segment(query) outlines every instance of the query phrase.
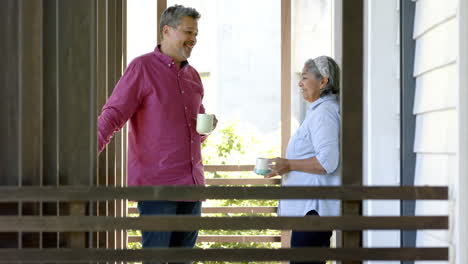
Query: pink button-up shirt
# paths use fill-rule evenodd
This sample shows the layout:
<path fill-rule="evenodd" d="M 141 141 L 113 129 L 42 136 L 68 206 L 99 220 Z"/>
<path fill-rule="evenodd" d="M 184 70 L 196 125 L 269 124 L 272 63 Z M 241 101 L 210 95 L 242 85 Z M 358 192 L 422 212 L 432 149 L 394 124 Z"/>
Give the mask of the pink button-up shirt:
<path fill-rule="evenodd" d="M 129 120 L 128 149 L 128 186 L 151 185 L 205 185 L 204 173 L 201 155 L 201 143 L 204 139 L 196 131 L 196 122 L 197 114 L 205 112 L 202 102 L 204 92 L 201 80 L 197 71 L 185 61 L 179 70 L 172 58 L 160 52 L 157 46 L 155 51 L 141 56 L 133 60 L 130 64 L 103 108 L 98 120 L 98 134 L 99 152 L 101 152 L 112 136 L 117 131 Z"/>

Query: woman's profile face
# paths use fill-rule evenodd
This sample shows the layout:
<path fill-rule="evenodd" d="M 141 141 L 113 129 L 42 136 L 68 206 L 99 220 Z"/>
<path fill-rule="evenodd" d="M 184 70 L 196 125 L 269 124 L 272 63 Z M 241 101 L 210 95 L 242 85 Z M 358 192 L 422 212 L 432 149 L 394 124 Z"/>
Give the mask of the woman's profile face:
<path fill-rule="evenodd" d="M 298 84 L 301 89 L 302 95 L 304 99 L 308 102 L 313 102 L 320 98 L 320 89 L 324 87 L 325 87 L 327 81 L 326 78 L 317 79 L 315 75 L 307 71 L 308 70 L 304 67 L 302 71 L 301 78 L 301 79 Z"/>

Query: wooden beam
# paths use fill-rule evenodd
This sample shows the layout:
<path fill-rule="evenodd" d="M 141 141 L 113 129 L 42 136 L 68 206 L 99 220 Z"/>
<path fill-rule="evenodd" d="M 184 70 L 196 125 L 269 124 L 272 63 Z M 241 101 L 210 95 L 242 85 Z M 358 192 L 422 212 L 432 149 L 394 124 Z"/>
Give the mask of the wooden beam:
<path fill-rule="evenodd" d="M 209 172 L 228 171 L 236 172 L 245 171 L 254 171 L 254 169 L 255 165 L 205 165 L 204 168 L 205 172 Z"/>
<path fill-rule="evenodd" d="M 42 1 L 19 1 L 19 44 L 20 48 L 19 59 L 20 100 L 18 105 L 20 109 L 20 113 L 18 117 L 20 124 L 20 162 L 20 172 L 17 177 L 19 177 L 20 185 L 31 185 L 38 186 L 42 185 L 43 168 L 42 167 L 43 135 L 42 131 L 43 125 L 43 51 L 42 47 L 43 43 L 43 5 Z M 21 247 L 40 247 L 41 241 L 41 233 L 23 233 L 21 236 Z M 42 204 L 35 202 L 22 203 L 20 214 L 27 215 L 40 215 L 42 211 Z"/>
<path fill-rule="evenodd" d="M 0 187 L 0 202 L 29 201 L 77 201 L 127 199 L 132 200 L 192 200 L 215 199 L 327 199 L 350 200 L 381 199 L 412 200 L 416 199 L 435 200 L 448 200 L 448 187 L 374 187 L 352 186 L 319 187 L 231 187 L 213 186 L 209 187 L 191 186 L 152 186 L 130 187 L 34 187 L 26 186 L 21 188 L 13 187 Z"/>
<path fill-rule="evenodd" d="M 108 49 L 107 44 L 108 40 L 107 27 L 108 16 L 107 5 L 107 0 L 96 2 L 97 8 L 97 23 L 96 27 L 97 31 L 97 52 L 96 56 L 97 64 L 96 70 L 97 82 L 97 88 L 96 95 L 97 93 L 96 108 L 99 115 L 101 110 L 107 99 L 107 66 L 108 64 L 107 59 Z M 97 158 L 97 174 L 95 182 L 94 180 L 94 185 L 101 186 L 107 186 L 107 149 L 104 149 L 102 153 Z M 107 233 L 103 232 L 94 234 L 95 238 L 94 245 L 98 248 L 107 248 Z M 107 216 L 107 201 L 99 201 L 94 204 L 94 215 L 103 216 Z"/>
<path fill-rule="evenodd" d="M 43 180 L 42 184 L 46 186 L 58 186 L 59 182 L 59 131 L 58 126 L 59 106 L 58 95 L 59 97 L 58 72 L 59 65 L 58 58 L 58 42 L 59 32 L 56 30 L 58 25 L 58 1 L 43 1 L 43 10 L 44 14 L 43 21 L 44 30 L 43 39 L 43 61 L 44 65 L 43 86 L 43 172 Z M 58 248 L 58 233 L 44 233 L 42 244 L 43 248 Z M 53 215 L 57 216 L 59 212 L 59 207 L 57 202 L 43 203 L 43 209 L 44 215 Z"/>
<path fill-rule="evenodd" d="M 50 216 L 37 217 L 33 216 L 0 216 L 0 231 L 23 231 L 27 232 L 44 231 L 67 231 L 78 232 L 112 230 L 124 230 L 133 229 L 137 230 L 180 231 L 201 230 L 199 229 L 212 230 L 222 229 L 229 230 L 265 229 L 290 230 L 312 230 L 316 231 L 339 230 L 372 230 L 376 229 L 387 230 L 432 229 L 448 229 L 448 216 L 416 216 L 386 217 L 345 216 L 337 217 L 258 217 L 253 216 L 239 217 L 209 217 L 185 216 L 147 216 L 120 218 L 93 216 L 64 216 L 60 217 Z"/>
<path fill-rule="evenodd" d="M 15 261 L 37 261 L 60 262 L 77 261 L 75 260 L 94 262 L 111 262 L 118 261 L 133 262 L 157 260 L 162 262 L 169 261 L 282 261 L 290 260 L 299 261 L 307 261 L 314 260 L 318 261 L 329 260 L 448 260 L 449 253 L 448 248 L 357 248 L 353 249 L 337 248 L 305 248 L 283 249 L 209 249 L 205 250 L 197 249 L 171 248 L 173 249 L 152 249 L 128 250 L 84 249 L 45 249 L 41 250 L 31 249 L 20 250 L 12 249 L 0 249 L 0 254 L 2 257 L 2 261 L 14 262 Z"/>
<path fill-rule="evenodd" d="M 205 242 L 226 243 L 268 243 L 281 242 L 281 236 L 255 235 L 199 235 L 197 239 L 197 243 Z M 141 243 L 141 236 L 129 236 L 128 243 Z"/>
<path fill-rule="evenodd" d="M 163 12 L 167 7 L 167 0 L 157 0 L 156 5 L 156 20 L 157 18 L 156 25 L 156 29 L 157 43 L 160 44 L 161 42 L 161 35 L 159 31 L 159 27 L 160 23 L 161 15 Z"/>
<path fill-rule="evenodd" d="M 292 7 L 291 0 L 281 0 L 281 156 L 286 157 L 286 150 L 291 134 L 291 60 L 292 53 L 291 34 L 291 11 Z"/>
<path fill-rule="evenodd" d="M 362 186 L 363 164 L 363 59 L 363 29 L 364 9 L 363 0 L 356 0 L 354 1 L 342 1 L 342 74 L 341 109 L 341 173 L 343 186 Z M 358 248 L 362 246 L 362 234 L 360 231 L 342 232 L 342 246 Z M 355 216 L 362 215 L 362 201 L 342 201 L 342 216 Z M 346 261 L 342 264 L 361 263 L 358 261 Z"/>
<path fill-rule="evenodd" d="M 0 186 L 18 186 L 19 182 L 20 166 L 19 162 L 20 154 L 20 139 L 21 135 L 20 126 L 21 120 L 18 118 L 20 113 L 19 103 L 20 101 L 20 82 L 18 70 L 20 66 L 19 61 L 20 46 L 19 37 L 19 1 L 15 0 L 7 0 L 0 3 L 0 28 L 2 39 L 0 42 L 0 54 L 2 58 L 0 65 L 0 122 L 3 126 L 0 130 L 0 158 Z M 0 247 L 19 247 L 19 235 L 16 233 L 0 233 Z M 18 203 L 0 203 L 0 215 L 18 215 L 20 208 Z"/>
<path fill-rule="evenodd" d="M 58 33 L 57 44 L 58 80 L 57 84 L 60 89 L 58 93 L 58 157 L 59 185 L 93 185 L 96 175 L 96 114 L 96 64 L 97 60 L 96 55 L 97 50 L 96 39 L 97 22 L 96 17 L 96 1 L 91 0 L 83 1 L 57 1 L 57 25 L 55 29 Z M 67 233 L 61 235 L 62 241 L 61 246 L 72 247 L 85 247 L 87 242 L 85 233 Z M 86 203 L 82 202 L 63 203 L 58 214 L 86 215 Z"/>
<path fill-rule="evenodd" d="M 270 206 L 252 207 L 240 207 L 224 206 L 222 207 L 203 207 L 202 209 L 202 213 L 208 214 L 215 213 L 248 213 L 252 214 L 267 213 L 276 213 L 277 211 L 277 207 Z"/>
<path fill-rule="evenodd" d="M 262 206 L 258 207 L 238 207 L 226 206 L 222 206 L 220 207 L 203 207 L 202 209 L 202 213 L 205 214 L 218 214 L 239 213 L 258 214 L 263 213 L 263 214 L 267 213 L 269 214 L 278 212 L 277 211 L 277 207 Z M 129 208 L 128 209 L 128 214 L 137 214 L 139 213 L 137 208 L 135 207 L 131 207 Z"/>
<path fill-rule="evenodd" d="M 213 186 L 220 185 L 277 185 L 281 184 L 281 179 L 277 178 L 271 178 L 267 179 L 263 178 L 207 178 L 206 180 L 206 184 L 209 185 L 215 185 Z"/>
<path fill-rule="evenodd" d="M 92 184 L 91 180 L 95 174 L 96 147 L 95 143 L 96 133 L 96 111 L 95 104 L 96 78 L 95 67 L 96 62 L 95 29 L 95 8 L 93 0 L 84 1 L 58 1 L 58 29 L 60 33 L 58 39 L 58 58 L 60 67 L 58 69 L 60 90 L 59 95 L 59 155 L 60 183 L 66 185 L 88 185 Z"/>

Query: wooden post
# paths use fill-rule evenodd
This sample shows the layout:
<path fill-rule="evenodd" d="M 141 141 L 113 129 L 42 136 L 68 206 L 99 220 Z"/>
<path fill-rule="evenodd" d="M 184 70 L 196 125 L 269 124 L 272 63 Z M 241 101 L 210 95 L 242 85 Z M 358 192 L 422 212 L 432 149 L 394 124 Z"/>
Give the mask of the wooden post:
<path fill-rule="evenodd" d="M 42 26 L 43 18 L 42 1 L 24 1 L 19 1 L 19 16 L 20 21 L 19 30 L 19 61 L 20 99 L 19 103 L 20 113 L 19 117 L 20 123 L 20 172 L 18 176 L 20 177 L 20 186 L 26 186 L 30 185 L 39 186 L 42 184 L 42 115 L 43 71 L 42 36 L 43 30 Z M 23 233 L 20 239 L 23 247 L 38 248 L 41 243 L 40 233 Z M 41 203 L 35 202 L 21 203 L 21 208 L 20 215 L 40 215 L 42 210 Z"/>
<path fill-rule="evenodd" d="M 157 0 L 156 12 L 156 20 L 157 18 L 156 25 L 156 29 L 157 43 L 160 44 L 161 42 L 161 35 L 159 31 L 159 27 L 161 15 L 163 12 L 167 7 L 167 0 Z"/>
<path fill-rule="evenodd" d="M 362 185 L 363 170 L 362 168 L 363 160 L 362 156 L 363 140 L 363 46 L 363 0 L 356 0 L 354 1 L 343 1 L 342 14 L 343 14 L 342 33 L 342 78 L 341 111 L 342 118 L 341 125 L 341 165 L 342 185 L 346 185 L 358 186 Z M 358 248 L 362 246 L 362 231 L 344 231 L 342 234 L 342 247 L 351 248 Z M 342 201 L 342 215 L 362 215 L 362 201 Z M 342 263 L 360 263 L 360 261 L 345 261 Z"/>
<path fill-rule="evenodd" d="M 86 0 L 84 1 L 57 1 L 58 21 L 57 25 L 58 37 L 58 84 L 59 90 L 58 94 L 59 166 L 59 185 L 93 185 L 96 174 L 96 69 L 96 0 Z M 64 235 L 63 245 L 67 247 L 85 247 L 87 243 L 85 232 Z M 64 204 L 61 214 L 80 215 L 86 215 L 86 202 Z"/>
<path fill-rule="evenodd" d="M 21 62 L 22 53 L 21 46 L 21 24 L 20 13 L 21 3 L 18 1 L 10 0 L 1 2 L 0 7 L 0 31 L 2 35 L 2 41 L 0 41 L 0 52 L 3 61 L 0 65 L 0 120 L 2 129 L 0 129 L 0 171 L 0 186 L 19 186 L 21 183 L 21 161 L 22 131 L 21 127 L 22 123 L 20 118 L 22 102 L 22 95 L 21 90 L 22 86 L 22 77 L 20 73 L 22 67 Z M 0 233 L 0 247 L 20 247 L 20 233 Z M 21 214 L 21 208 L 18 203 L 8 203 L 6 204 L 0 204 L 0 215 L 17 215 Z"/>
<path fill-rule="evenodd" d="M 286 157 L 286 150 L 291 134 L 291 56 L 292 52 L 291 47 L 292 46 L 291 42 L 292 38 L 291 31 L 291 14 L 292 4 L 291 0 L 281 0 L 281 156 Z M 281 248 L 290 248 L 291 230 L 282 230 L 281 235 Z"/>
<path fill-rule="evenodd" d="M 2 35 L 2 40 L 0 46 L 3 62 L 0 67 L 1 72 L 0 79 L 0 121 L 2 125 L 0 140 L 0 185 L 15 185 L 19 186 L 28 185 L 40 186 L 42 182 L 42 95 L 43 89 L 42 85 L 43 67 L 42 44 L 42 24 L 43 20 L 42 1 L 2 1 L 0 5 L 0 31 Z M 18 233 L 0 234 L 0 247 L 40 247 L 41 243 L 40 232 L 34 233 Z M 41 203 L 34 202 L 0 204 L 0 215 L 40 215 L 42 211 Z"/>
<path fill-rule="evenodd" d="M 57 11 L 58 5 L 57 1 L 52 1 L 46 0 L 43 6 L 44 17 L 43 51 L 44 64 L 43 87 L 44 91 L 43 104 L 43 186 L 58 186 L 59 182 L 59 135 L 58 122 L 59 104 L 58 100 L 59 88 L 58 82 L 59 78 L 58 71 L 59 66 L 58 61 L 58 39 L 59 33 L 56 29 L 58 24 L 58 13 Z M 44 248 L 54 248 L 58 247 L 58 232 L 51 233 L 43 233 L 43 239 L 42 243 Z M 59 215 L 59 202 L 48 202 L 43 205 L 44 211 L 44 215 Z"/>
<path fill-rule="evenodd" d="M 97 82 L 97 92 L 96 90 L 97 97 L 96 104 L 98 115 L 99 115 L 102 107 L 105 103 L 107 98 L 107 55 L 107 22 L 108 18 L 107 5 L 107 0 L 105 1 L 97 1 L 97 46 L 97 66 L 96 70 Z M 97 165 L 98 169 L 97 178 L 94 184 L 107 186 L 107 151 L 106 149 L 98 156 Z M 95 238 L 96 248 L 107 248 L 107 232 L 97 232 Z M 107 216 L 107 201 L 96 202 L 96 210 L 95 214 L 99 216 Z"/>
<path fill-rule="evenodd" d="M 281 155 L 285 158 L 287 145 L 291 134 L 291 52 L 291 9 L 292 7 L 291 0 L 282 0 L 281 3 Z"/>

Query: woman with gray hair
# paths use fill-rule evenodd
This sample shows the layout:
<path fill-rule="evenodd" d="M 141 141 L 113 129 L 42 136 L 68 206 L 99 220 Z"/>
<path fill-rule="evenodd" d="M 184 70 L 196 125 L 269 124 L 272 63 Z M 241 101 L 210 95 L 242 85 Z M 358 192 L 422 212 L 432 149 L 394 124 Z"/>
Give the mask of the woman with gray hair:
<path fill-rule="evenodd" d="M 321 56 L 306 61 L 302 71 L 302 75 L 299 85 L 304 99 L 310 103 L 305 119 L 288 143 L 286 158 L 275 158 L 270 161 L 271 172 L 266 177 L 283 176 L 282 186 L 327 186 L 340 184 L 339 165 L 339 154 L 340 146 L 339 142 L 340 122 L 339 100 L 338 100 L 340 84 L 340 69 L 332 58 L 325 56 Z M 283 216 L 339 216 L 339 201 L 335 200 L 280 200 L 278 215 Z M 307 232 L 292 230 L 291 247 L 329 247 L 332 231 L 318 232 Z M 325 260 L 320 262 L 290 262 L 293 263 L 325 263 Z"/>

